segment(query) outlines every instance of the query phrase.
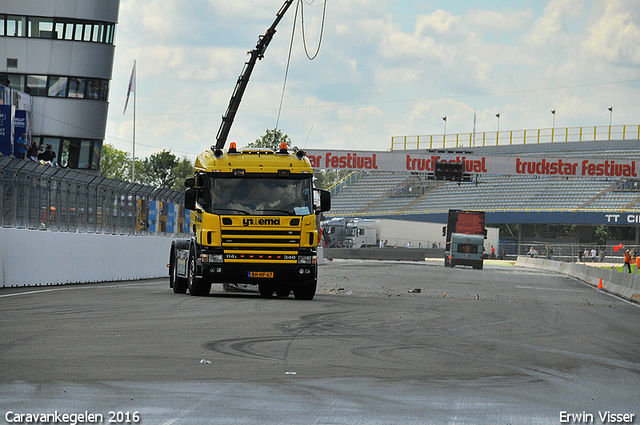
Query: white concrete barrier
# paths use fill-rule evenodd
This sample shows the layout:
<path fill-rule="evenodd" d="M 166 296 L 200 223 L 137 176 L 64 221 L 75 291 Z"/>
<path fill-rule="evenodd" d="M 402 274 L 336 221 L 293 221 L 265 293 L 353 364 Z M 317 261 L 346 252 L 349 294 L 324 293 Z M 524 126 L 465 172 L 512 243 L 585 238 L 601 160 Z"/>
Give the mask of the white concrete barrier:
<path fill-rule="evenodd" d="M 168 276 L 167 264 L 171 242 L 171 237 L 109 235 L 85 233 L 73 233 L 5 228 L 0 228 L 0 287 L 47 285 L 94 282 L 133 280 Z"/>
<path fill-rule="evenodd" d="M 602 280 L 603 290 L 628 300 L 640 303 L 640 276 L 635 274 L 627 273 L 623 273 L 606 268 L 595 267 L 577 263 L 567 263 L 563 262 L 524 256 L 518 256 L 516 266 L 522 266 L 540 269 L 559 273 L 571 276 L 597 288 L 601 278 Z"/>

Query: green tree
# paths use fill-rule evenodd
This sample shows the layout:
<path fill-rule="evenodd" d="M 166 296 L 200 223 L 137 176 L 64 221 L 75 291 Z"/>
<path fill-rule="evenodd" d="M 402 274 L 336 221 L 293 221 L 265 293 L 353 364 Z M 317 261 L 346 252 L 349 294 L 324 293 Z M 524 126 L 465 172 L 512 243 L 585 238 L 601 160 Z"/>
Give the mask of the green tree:
<path fill-rule="evenodd" d="M 315 170 L 314 173 L 315 180 L 313 186 L 324 189 L 328 189 L 335 184 L 353 172 L 352 170 Z"/>
<path fill-rule="evenodd" d="M 131 177 L 131 155 L 124 151 L 115 148 L 113 145 L 107 143 L 103 145 L 102 150 L 100 164 L 100 175 L 104 177 L 121 180 L 130 181 Z"/>
<path fill-rule="evenodd" d="M 173 185 L 173 189 L 176 190 L 181 191 L 185 190 L 184 181 L 187 177 L 193 176 L 194 172 L 194 166 L 191 161 L 187 157 L 183 157 L 174 170 L 175 177 L 175 181 Z"/>
<path fill-rule="evenodd" d="M 180 164 L 174 154 L 166 150 L 153 154 L 141 161 L 140 168 L 136 170 L 136 181 L 142 184 L 149 185 L 161 188 L 173 188 L 176 178 L 175 169 Z"/>
<path fill-rule="evenodd" d="M 274 150 L 279 150 L 282 142 L 286 142 L 289 149 L 291 146 L 291 140 L 289 136 L 285 134 L 283 134 L 281 130 L 277 129 L 267 129 L 265 135 L 251 143 L 250 143 L 245 147 L 252 148 L 268 148 Z"/>

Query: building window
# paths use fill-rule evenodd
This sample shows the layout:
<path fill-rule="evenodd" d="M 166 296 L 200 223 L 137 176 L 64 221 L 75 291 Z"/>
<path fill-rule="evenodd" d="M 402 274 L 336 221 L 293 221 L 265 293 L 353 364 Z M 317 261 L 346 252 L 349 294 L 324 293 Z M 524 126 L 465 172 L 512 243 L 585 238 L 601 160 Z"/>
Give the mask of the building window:
<path fill-rule="evenodd" d="M 100 91 L 100 80 L 96 79 L 89 79 L 88 82 L 87 94 L 87 98 L 97 100 L 99 99 Z"/>
<path fill-rule="evenodd" d="M 108 96 L 109 81 L 107 80 L 101 80 L 101 84 L 99 100 L 104 101 L 106 101 Z"/>
<path fill-rule="evenodd" d="M 10 15 L 0 14 L 0 36 L 38 38 L 81 41 L 85 42 L 104 43 L 113 44 L 115 24 L 101 22 L 81 21 L 77 19 Z"/>
<path fill-rule="evenodd" d="M 77 41 L 82 41 L 84 25 L 83 23 L 76 23 L 75 26 L 74 40 Z"/>
<path fill-rule="evenodd" d="M 114 31 L 114 25 L 108 25 L 107 28 L 105 43 L 111 44 L 113 43 Z"/>
<path fill-rule="evenodd" d="M 50 39 L 53 37 L 53 33 L 54 25 L 53 18 L 41 17 L 30 17 L 28 24 L 29 27 L 28 36 L 34 38 L 43 38 Z"/>
<path fill-rule="evenodd" d="M 86 80 L 83 78 L 69 78 L 69 91 L 68 98 L 84 98 L 85 94 L 85 84 Z"/>
<path fill-rule="evenodd" d="M 89 169 L 98 170 L 99 166 L 102 140 L 72 139 L 57 139 L 48 137 L 44 140 L 53 146 L 55 151 L 59 154 L 58 162 L 60 166 L 75 169 Z M 59 146 L 59 152 L 55 149 Z"/>
<path fill-rule="evenodd" d="M 47 96 L 47 76 L 29 75 L 27 79 L 27 91 L 30 95 L 35 96 Z"/>
<path fill-rule="evenodd" d="M 91 167 L 89 167 L 93 170 L 99 170 L 100 168 L 100 161 L 101 155 L 102 145 L 103 144 L 98 141 L 94 141 L 93 146 L 92 154 Z"/>
<path fill-rule="evenodd" d="M 91 41 L 94 42 L 100 42 L 103 40 L 101 40 L 103 32 L 104 24 L 94 24 L 93 35 Z"/>
<path fill-rule="evenodd" d="M 80 148 L 77 169 L 89 169 L 92 162 L 90 161 L 93 148 L 93 141 L 87 140 L 80 140 Z"/>
<path fill-rule="evenodd" d="M 7 58 L 7 60 L 6 64 L 7 68 L 18 68 L 18 59 L 16 58 Z"/>
<path fill-rule="evenodd" d="M 21 74 L 5 73 L 0 73 L 0 85 L 3 85 L 19 91 L 26 92 L 25 86 L 26 76 Z"/>
<path fill-rule="evenodd" d="M 89 99 L 94 100 L 107 101 L 109 85 L 109 80 L 102 79 L 60 76 L 30 75 L 0 72 L 0 84 L 26 93 L 32 96 L 55 97 L 62 97 L 78 99 Z"/>
<path fill-rule="evenodd" d="M 25 37 L 26 35 L 25 29 L 26 17 L 10 15 L 7 15 L 6 20 L 6 36 L 13 37 Z"/>
<path fill-rule="evenodd" d="M 48 93 L 48 97 L 66 97 L 67 83 L 68 79 L 67 77 L 49 76 Z"/>
<path fill-rule="evenodd" d="M 74 36 L 74 30 L 75 26 L 74 23 L 70 22 L 66 22 L 65 24 L 64 22 L 64 40 L 73 40 Z"/>

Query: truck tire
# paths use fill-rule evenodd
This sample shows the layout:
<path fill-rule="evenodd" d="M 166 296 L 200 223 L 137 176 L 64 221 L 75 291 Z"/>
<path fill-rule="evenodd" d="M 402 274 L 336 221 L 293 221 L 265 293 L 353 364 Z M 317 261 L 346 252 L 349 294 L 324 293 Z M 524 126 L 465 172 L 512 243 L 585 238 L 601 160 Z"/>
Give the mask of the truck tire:
<path fill-rule="evenodd" d="M 196 278 L 195 253 L 192 249 L 189 255 L 188 266 L 188 275 L 187 284 L 189 291 L 192 296 L 205 296 L 209 294 L 211 287 L 211 283 L 205 283 L 203 279 L 199 278 Z"/>
<path fill-rule="evenodd" d="M 173 250 L 171 254 L 169 275 L 170 277 L 170 286 L 173 290 L 174 293 L 179 294 L 185 294 L 188 288 L 188 284 L 187 279 L 178 277 L 177 274 L 177 270 L 175 257 L 175 253 Z"/>
<path fill-rule="evenodd" d="M 293 289 L 294 296 L 296 300 L 312 300 L 315 296 L 317 285 L 317 279 L 307 284 L 299 286 L 295 286 Z"/>

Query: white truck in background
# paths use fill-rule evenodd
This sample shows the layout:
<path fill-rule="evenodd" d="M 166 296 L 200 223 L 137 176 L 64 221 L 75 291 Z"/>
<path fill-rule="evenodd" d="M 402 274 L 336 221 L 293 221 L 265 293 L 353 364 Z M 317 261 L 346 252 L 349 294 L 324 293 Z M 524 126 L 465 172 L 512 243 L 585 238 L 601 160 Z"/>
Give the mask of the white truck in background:
<path fill-rule="evenodd" d="M 442 234 L 442 223 L 436 223 L 395 219 L 335 218 L 322 223 L 324 238 L 328 248 L 341 247 L 348 247 L 359 248 L 367 246 L 371 247 L 378 246 L 380 241 L 386 241 L 389 248 L 397 247 L 404 248 L 410 241 L 413 248 L 439 248 L 444 249 L 446 245 L 446 239 Z M 495 228 L 487 228 L 487 237 L 484 241 L 484 252 L 490 252 L 492 246 L 498 249 L 499 243 L 499 230 Z"/>
<path fill-rule="evenodd" d="M 375 219 L 356 219 L 346 224 L 345 233 L 345 247 L 350 248 L 357 248 L 374 247 L 378 246 L 378 227 Z"/>

